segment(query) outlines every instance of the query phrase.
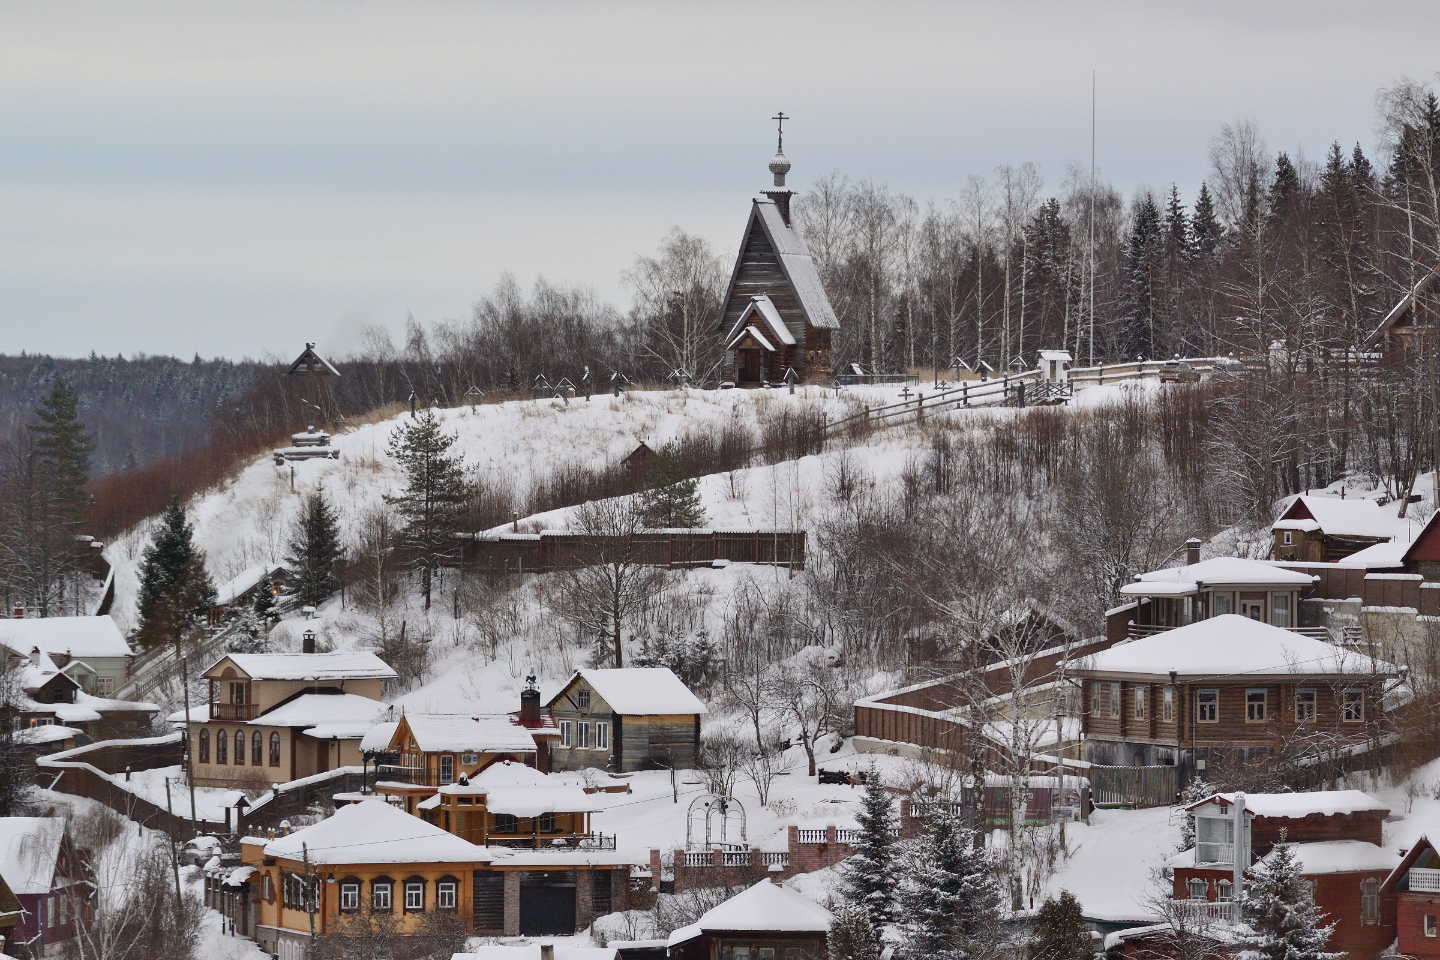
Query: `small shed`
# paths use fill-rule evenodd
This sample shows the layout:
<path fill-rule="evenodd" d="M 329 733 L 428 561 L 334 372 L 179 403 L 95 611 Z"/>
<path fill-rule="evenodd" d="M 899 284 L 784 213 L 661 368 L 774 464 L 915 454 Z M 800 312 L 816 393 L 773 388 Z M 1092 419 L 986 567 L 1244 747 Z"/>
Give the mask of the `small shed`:
<path fill-rule="evenodd" d="M 657 454 L 645 441 L 641 440 L 633 451 L 620 462 L 630 473 L 641 475 L 646 474 Z"/>
<path fill-rule="evenodd" d="M 1039 355 L 1039 373 L 1041 382 L 1046 383 L 1064 384 L 1069 382 L 1073 359 L 1071 353 L 1066 350 L 1040 350 Z"/>

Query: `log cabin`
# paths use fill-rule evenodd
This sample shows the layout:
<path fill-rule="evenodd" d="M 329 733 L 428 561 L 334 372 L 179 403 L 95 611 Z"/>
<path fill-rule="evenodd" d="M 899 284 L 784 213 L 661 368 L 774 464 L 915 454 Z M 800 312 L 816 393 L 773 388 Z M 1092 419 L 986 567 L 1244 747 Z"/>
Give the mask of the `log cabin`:
<path fill-rule="evenodd" d="M 1238 614 L 1225 614 L 1120 644 L 1079 661 L 1071 672 L 1082 686 L 1084 760 L 1107 766 L 1176 765 L 1183 782 L 1221 757 L 1243 761 L 1308 744 L 1338 749 L 1370 742 L 1381 710 L 1381 697 L 1386 683 L 1400 674 L 1394 665 Z"/>
<path fill-rule="evenodd" d="M 1391 541 L 1404 524 L 1392 515 L 1386 515 L 1375 501 L 1362 498 L 1348 498 L 1301 495 L 1294 499 L 1272 526 L 1274 541 L 1273 557 L 1279 561 L 1337 562 L 1371 546 Z"/>
<path fill-rule="evenodd" d="M 1366 346 L 1379 348 L 1387 353 L 1403 353 L 1409 350 L 1418 338 L 1433 332 L 1440 317 L 1440 283 L 1440 263 L 1417 280 L 1394 305 L 1367 339 Z"/>
<path fill-rule="evenodd" d="M 716 328 L 724 337 L 723 377 L 734 386 L 753 386 L 783 383 L 790 369 L 801 380 L 816 379 L 831 372 L 832 336 L 840 327 L 807 245 L 793 222 L 791 204 L 794 192 L 784 185 L 791 165 L 783 153 L 783 138 L 769 166 L 774 185 L 755 197 Z"/>
<path fill-rule="evenodd" d="M 618 773 L 660 768 L 693 769 L 699 745 L 701 716 L 707 712 L 703 703 L 666 667 L 578 670 L 546 705 L 560 732 L 551 760 L 553 770 L 600 769 Z"/>
<path fill-rule="evenodd" d="M 205 786 L 231 786 L 238 782 L 278 784 L 341 767 L 361 765 L 360 739 L 385 709 L 381 699 L 386 682 L 396 680 L 396 672 L 370 652 L 259 654 L 226 654 L 202 675 L 210 687 L 208 712 L 187 722 L 195 784 Z"/>
<path fill-rule="evenodd" d="M 525 764 L 507 760 L 492 763 L 473 777 L 462 775 L 456 782 L 438 788 L 437 793 L 416 805 L 420 815 L 444 829 L 476 844 L 538 849 L 564 847 L 615 848 L 615 839 L 592 834 L 589 815 L 605 808 L 592 794 L 576 784 L 561 782 Z"/>

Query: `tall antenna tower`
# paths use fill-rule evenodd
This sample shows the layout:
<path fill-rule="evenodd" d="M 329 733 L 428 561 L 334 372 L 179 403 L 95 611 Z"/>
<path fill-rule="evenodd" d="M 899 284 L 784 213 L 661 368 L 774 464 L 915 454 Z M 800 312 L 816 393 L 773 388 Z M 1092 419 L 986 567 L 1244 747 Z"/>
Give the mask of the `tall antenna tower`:
<path fill-rule="evenodd" d="M 1096 73 L 1092 69 L 1092 171 L 1089 226 L 1090 292 L 1089 301 L 1089 366 L 1095 366 L 1094 336 L 1095 332 L 1095 279 L 1096 275 L 1094 226 L 1096 193 L 1095 135 L 1096 99 Z"/>

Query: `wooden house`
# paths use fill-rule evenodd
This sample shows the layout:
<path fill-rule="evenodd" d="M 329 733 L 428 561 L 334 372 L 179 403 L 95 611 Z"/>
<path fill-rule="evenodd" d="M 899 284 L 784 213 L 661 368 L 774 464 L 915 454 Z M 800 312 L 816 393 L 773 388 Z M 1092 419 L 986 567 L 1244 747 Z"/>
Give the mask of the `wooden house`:
<path fill-rule="evenodd" d="M 833 916 L 829 911 L 805 895 L 766 879 L 757 883 L 702 915 L 695 923 L 675 930 L 666 941 L 667 957 L 677 960 L 821 960 L 828 955 L 827 942 Z"/>
<path fill-rule="evenodd" d="M 112 618 L 106 616 L 91 616 L 0 619 L 0 646 L 22 657 L 37 649 L 51 658 L 57 667 L 71 673 L 85 693 L 104 698 L 113 697 L 127 682 L 134 653 Z"/>
<path fill-rule="evenodd" d="M 700 740 L 700 719 L 707 707 L 667 668 L 578 669 L 547 705 L 560 733 L 551 760 L 553 770 L 599 769 L 620 772 L 660 768 L 694 768 Z"/>
<path fill-rule="evenodd" d="M 1296 498 L 1272 526 L 1275 559 L 1280 561 L 1337 562 L 1373 545 L 1391 541 L 1404 522 L 1385 514 L 1374 500 L 1302 495 Z"/>
<path fill-rule="evenodd" d="M 1149 634 L 1195 623 L 1211 617 L 1235 614 L 1285 629 L 1298 627 L 1299 601 L 1313 589 L 1316 579 L 1310 574 L 1284 568 L 1271 562 L 1225 557 L 1199 561 L 1199 541 L 1191 541 L 1185 565 L 1141 574 L 1119 591 L 1129 602 L 1106 613 L 1106 634 L 1112 640 Z"/>
<path fill-rule="evenodd" d="M 1393 912 L 1394 954 L 1406 957 L 1440 957 L 1440 852 L 1427 836 L 1421 836 L 1415 844 L 1403 853 L 1402 858 L 1381 884 L 1382 909 Z"/>
<path fill-rule="evenodd" d="M 376 792 L 391 798 L 408 812 L 417 813 L 421 802 L 436 796 L 438 789 L 475 776 L 496 761 L 515 761 L 533 768 L 537 762 L 538 752 L 535 734 L 510 714 L 430 714 L 408 713 L 401 717 L 391 735 L 385 752 L 395 761 L 380 764 L 376 771 Z"/>
<path fill-rule="evenodd" d="M 830 373 L 832 336 L 840 326 L 804 240 L 792 221 L 791 201 L 794 194 L 784 183 L 791 164 L 783 154 L 783 144 L 769 165 L 774 185 L 755 198 L 726 294 L 717 328 L 724 338 L 723 377 L 737 385 L 780 384 L 790 369 L 801 379 L 812 379 Z"/>
<path fill-rule="evenodd" d="M 72 846 L 65 819 L 56 817 L 0 817 L 0 877 L 21 913 L 19 917 L 0 900 L 0 913 L 10 914 L 14 922 L 6 932 L 6 951 L 15 956 L 36 958 L 63 953 L 67 944 L 78 935 L 78 927 L 90 898 L 90 892 Z"/>
<path fill-rule="evenodd" d="M 16 681 L 0 691 L 12 713 L 12 721 L 26 728 L 55 727 L 71 730 L 90 739 L 133 737 L 148 729 L 153 718 L 161 709 L 155 704 L 96 696 L 86 692 L 86 686 L 95 687 L 96 675 L 85 661 L 59 655 L 60 663 L 51 655 L 34 646 L 26 657 L 8 647 L 0 646 L 0 652 Z M 56 739 L 55 731 L 36 731 L 29 741 L 36 744 Z"/>
<path fill-rule="evenodd" d="M 12 944 L 14 936 L 14 929 L 23 918 L 24 910 L 8 884 L 0 872 L 0 955 L 5 954 Z"/>
<path fill-rule="evenodd" d="M 315 934 L 321 938 L 381 930 L 411 935 L 433 929 L 435 916 L 452 918 L 462 929 L 479 936 L 571 935 L 588 927 L 595 917 L 628 907 L 629 857 L 609 851 L 566 849 L 522 850 L 479 846 L 424 821 L 377 797 L 340 807 L 335 815 L 313 826 L 281 837 L 247 837 L 242 839 L 242 862 L 254 870 L 248 877 L 258 940 L 272 955 L 299 960 L 308 956 L 313 908 Z"/>
<path fill-rule="evenodd" d="M 1299 863 L 1302 876 L 1311 883 L 1315 901 L 1336 926 L 1327 948 L 1356 959 L 1377 957 L 1395 937 L 1394 908 L 1385 909 L 1380 887 L 1396 866 L 1398 855 L 1382 847 L 1382 827 L 1390 807 L 1359 790 L 1276 794 L 1217 794 L 1186 807 L 1195 818 L 1197 844 L 1167 860 L 1172 873 L 1172 897 L 1188 912 L 1219 921 L 1235 922 L 1239 917 L 1233 882 L 1235 873 L 1237 807 L 1244 825 L 1240 848 L 1242 872 L 1270 856 L 1277 845 L 1284 842 Z"/>
<path fill-rule="evenodd" d="M 288 581 L 288 573 L 283 564 L 266 563 L 249 568 L 216 589 L 216 599 L 208 614 L 208 620 L 212 626 L 221 622 L 229 612 L 253 607 L 261 584 L 268 578 L 272 596 L 279 596 Z"/>
<path fill-rule="evenodd" d="M 1102 765 L 1176 765 L 1185 779 L 1222 756 L 1243 760 L 1305 742 L 1324 740 L 1329 746 L 1364 744 L 1373 734 L 1385 683 L 1399 675 L 1396 667 L 1349 650 L 1237 614 L 1226 614 L 1123 643 L 1078 661 L 1070 673 L 1083 685 L 1082 729 L 1085 760 Z"/>
<path fill-rule="evenodd" d="M 1440 277 L 1440 263 L 1418 279 L 1391 309 L 1367 339 L 1366 347 L 1379 347 L 1387 352 L 1403 352 L 1409 349 L 1417 337 L 1433 330 L 1440 319 L 1440 286 L 1436 282 Z"/>
<path fill-rule="evenodd" d="M 593 795 L 577 785 L 559 782 L 530 766 L 507 760 L 492 763 L 472 777 L 462 774 L 456 782 L 439 787 L 436 794 L 416 804 L 419 814 L 442 828 L 475 844 L 538 848 L 572 847 L 615 848 L 614 839 L 592 834 L 589 815 L 604 808 Z"/>
<path fill-rule="evenodd" d="M 206 786 L 230 786 L 240 782 L 278 784 L 344 766 L 361 766 L 360 740 L 385 709 L 381 699 L 386 682 L 396 680 L 396 672 L 370 652 L 314 654 L 226 654 L 201 676 L 209 683 L 209 708 L 205 717 L 191 717 L 187 725 L 195 783 Z"/>

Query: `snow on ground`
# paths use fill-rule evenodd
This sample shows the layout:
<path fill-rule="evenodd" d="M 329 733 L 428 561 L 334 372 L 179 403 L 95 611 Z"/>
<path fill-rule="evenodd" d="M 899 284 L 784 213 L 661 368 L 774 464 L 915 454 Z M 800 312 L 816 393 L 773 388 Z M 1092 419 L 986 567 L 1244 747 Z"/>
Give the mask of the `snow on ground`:
<path fill-rule="evenodd" d="M 1066 839 L 1070 854 L 1048 885 L 1047 892 L 1054 897 L 1066 888 L 1078 898 L 1088 919 L 1119 921 L 1148 921 L 1158 916 L 1146 903 L 1161 890 L 1154 881 L 1154 873 L 1177 848 L 1180 841 L 1180 824 L 1167 807 L 1138 810 L 1094 810 L 1088 823 L 1067 824 Z"/>
<path fill-rule="evenodd" d="M 122 774 L 116 777 L 117 785 L 165 810 L 166 808 L 165 780 L 170 779 L 170 805 L 175 816 L 188 819 L 191 815 L 190 790 L 185 781 L 183 767 L 177 765 L 141 771 L 132 771 L 128 783 Z M 194 790 L 196 814 L 200 820 L 222 823 L 226 821 L 226 811 L 222 803 L 224 796 L 232 791 L 223 788 L 195 786 Z"/>

